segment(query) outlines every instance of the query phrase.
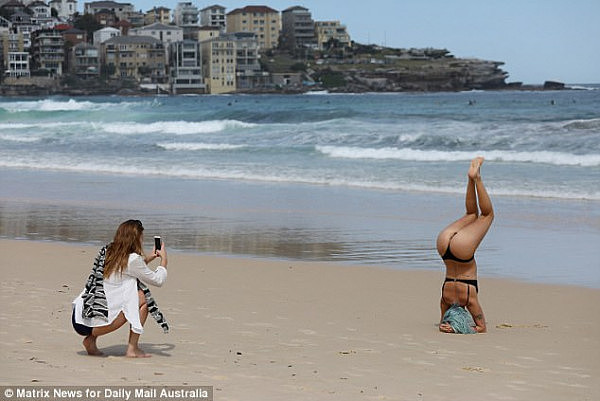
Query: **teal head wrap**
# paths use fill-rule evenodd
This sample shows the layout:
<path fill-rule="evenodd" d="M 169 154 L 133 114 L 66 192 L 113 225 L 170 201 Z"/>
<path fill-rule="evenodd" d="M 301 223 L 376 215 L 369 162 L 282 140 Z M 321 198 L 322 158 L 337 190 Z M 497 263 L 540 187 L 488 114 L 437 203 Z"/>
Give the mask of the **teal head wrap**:
<path fill-rule="evenodd" d="M 474 320 L 469 312 L 464 308 L 454 303 L 445 313 L 442 319 L 442 323 L 448 323 L 453 328 L 455 333 L 462 334 L 475 334 L 476 332 L 473 327 L 475 326 Z"/>

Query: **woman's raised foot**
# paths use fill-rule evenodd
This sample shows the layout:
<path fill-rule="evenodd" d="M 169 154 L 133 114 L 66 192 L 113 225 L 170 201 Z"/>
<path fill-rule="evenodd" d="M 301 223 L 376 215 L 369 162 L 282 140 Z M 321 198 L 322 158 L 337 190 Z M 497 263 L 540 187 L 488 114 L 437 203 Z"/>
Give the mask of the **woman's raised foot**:
<path fill-rule="evenodd" d="M 475 157 L 471 162 L 471 164 L 468 173 L 469 178 L 475 180 L 480 178 L 480 168 L 484 161 L 484 157 Z"/>

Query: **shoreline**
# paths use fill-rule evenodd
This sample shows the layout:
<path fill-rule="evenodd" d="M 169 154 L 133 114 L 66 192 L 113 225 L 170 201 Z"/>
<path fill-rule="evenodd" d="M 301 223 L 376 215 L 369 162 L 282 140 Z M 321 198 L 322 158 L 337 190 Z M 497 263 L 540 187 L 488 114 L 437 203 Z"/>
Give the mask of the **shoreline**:
<path fill-rule="evenodd" d="M 333 88 L 316 90 L 313 88 L 288 90 L 239 91 L 221 94 L 180 94 L 166 93 L 162 92 L 158 93 L 152 90 L 142 90 L 132 89 L 124 91 L 102 92 L 87 92 L 82 90 L 64 91 L 54 91 L 41 88 L 36 92 L 33 88 L 24 85 L 21 93 L 0 93 L 0 98 L 8 98 L 51 97 L 59 96 L 66 97 L 100 97 L 107 96 L 136 97 L 157 97 L 165 96 L 169 97 L 206 96 L 212 97 L 216 96 L 279 95 L 290 95 L 288 96 L 311 94 L 311 92 L 326 92 L 327 95 L 339 95 L 343 94 L 348 95 L 379 94 L 383 95 L 396 94 L 430 94 L 453 93 L 488 92 L 558 92 L 600 90 L 600 88 L 587 87 L 579 85 L 572 86 L 566 86 L 563 88 L 544 88 L 543 84 L 538 85 L 532 84 L 519 87 L 514 87 L 508 86 L 504 88 L 481 89 L 477 88 L 469 89 L 430 90 L 412 90 L 378 91 L 369 90 L 361 91 L 346 91 Z M 2 85 L 8 87 L 13 85 Z"/>
<path fill-rule="evenodd" d="M 433 242 L 439 230 L 461 213 L 462 195 L 359 190 L 354 188 L 202 180 L 195 181 L 146 177 L 100 176 L 89 174 L 45 172 L 33 172 L 0 175 L 5 189 L 11 196 L 0 200 L 0 238 L 102 244 L 112 238 L 114 227 L 132 216 L 143 221 L 149 232 L 162 235 L 171 249 L 201 254 L 219 254 L 298 261 L 343 263 L 349 265 L 382 265 L 398 270 L 410 267 L 420 270 L 439 272 L 443 267 Z M 494 196 L 498 217 L 478 253 L 479 275 L 487 277 L 505 277 L 527 282 L 563 283 L 600 289 L 600 277 L 594 263 L 599 255 L 595 245 L 599 238 L 600 217 L 594 207 L 596 201 L 521 198 Z M 153 197 L 157 186 L 166 189 L 160 199 Z M 539 251 L 552 248 L 552 253 Z M 124 194 L 122 188 L 132 188 Z"/>
<path fill-rule="evenodd" d="M 398 270 L 368 266 L 342 266 L 330 263 L 267 260 L 170 252 L 168 283 L 152 292 L 173 330 L 167 336 L 150 318 L 141 339 L 141 347 L 153 355 L 149 360 L 129 360 L 122 357 L 127 332 L 124 328 L 99 340 L 99 347 L 109 356 L 101 358 L 87 357 L 69 322 L 70 302 L 81 290 L 98 247 L 27 241 L 0 240 L 0 251 L 5 257 L 0 297 L 5 306 L 0 313 L 3 375 L 2 384 L 19 385 L 212 385 L 218 400 L 383 399 L 400 400 L 415 399 L 442 400 L 457 396 L 464 400 L 495 399 L 596 399 L 600 394 L 600 386 L 592 379 L 600 374 L 600 320 L 600 291 L 596 289 L 516 282 L 504 279 L 484 278 L 480 297 L 488 324 L 488 333 L 469 336 L 438 333 L 440 273 Z M 98 374 L 98 370 L 110 370 L 110 375 Z"/>

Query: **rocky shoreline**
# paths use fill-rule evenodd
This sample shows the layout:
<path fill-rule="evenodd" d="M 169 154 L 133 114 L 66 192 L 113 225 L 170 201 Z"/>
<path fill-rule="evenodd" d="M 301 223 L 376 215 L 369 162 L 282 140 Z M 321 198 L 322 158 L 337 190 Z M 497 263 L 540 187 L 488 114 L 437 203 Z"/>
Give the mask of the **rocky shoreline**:
<path fill-rule="evenodd" d="M 237 91 L 233 93 L 258 94 L 294 94 L 315 91 L 326 91 L 331 93 L 400 92 L 450 92 L 476 90 L 555 90 L 572 89 L 559 82 L 547 81 L 542 85 L 524 85 L 520 82 L 506 83 L 508 73 L 501 69 L 503 62 L 448 57 L 430 60 L 400 60 L 387 64 L 378 63 L 362 64 L 343 62 L 331 62 L 320 65 L 310 65 L 303 71 L 288 73 L 296 76 L 298 83 L 283 86 L 279 85 Z M 68 76 L 61 79 L 41 77 L 14 79 L 6 79 L 0 86 L 0 96 L 50 96 L 54 95 L 81 96 L 107 95 L 136 96 L 163 94 L 171 94 L 166 87 L 156 86 L 152 89 L 140 85 L 135 82 L 123 80 L 79 80 Z"/>

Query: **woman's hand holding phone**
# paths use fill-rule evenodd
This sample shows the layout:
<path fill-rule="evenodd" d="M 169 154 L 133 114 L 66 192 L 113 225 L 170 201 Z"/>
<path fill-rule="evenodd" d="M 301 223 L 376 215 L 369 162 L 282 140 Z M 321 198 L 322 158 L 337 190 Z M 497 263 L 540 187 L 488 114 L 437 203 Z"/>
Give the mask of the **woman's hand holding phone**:
<path fill-rule="evenodd" d="M 155 236 L 154 238 L 155 242 L 154 251 L 155 255 L 161 258 L 161 266 L 165 267 L 166 269 L 167 265 L 167 254 L 165 246 L 160 236 Z"/>

